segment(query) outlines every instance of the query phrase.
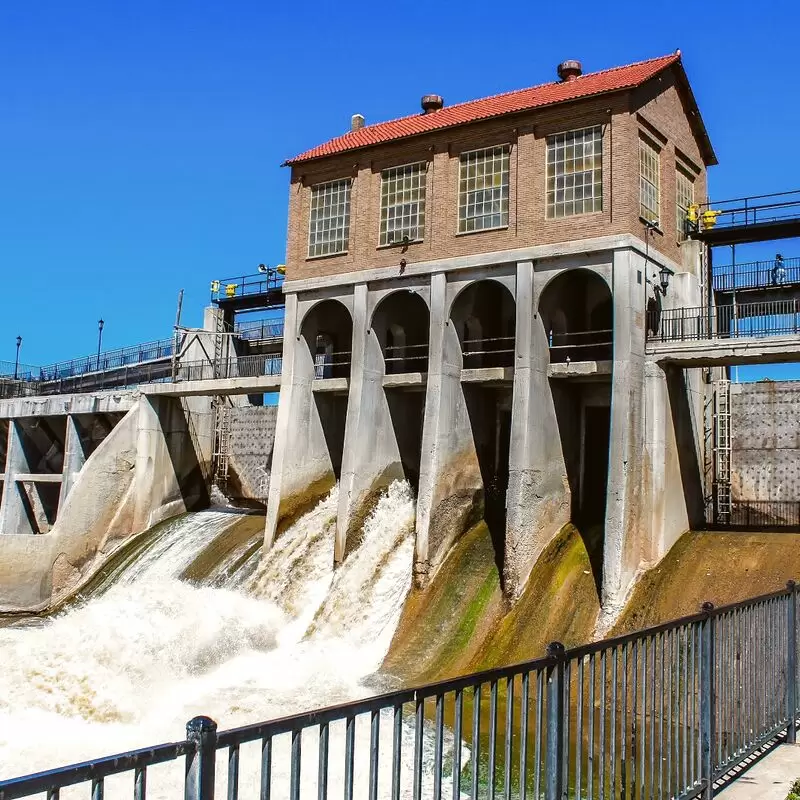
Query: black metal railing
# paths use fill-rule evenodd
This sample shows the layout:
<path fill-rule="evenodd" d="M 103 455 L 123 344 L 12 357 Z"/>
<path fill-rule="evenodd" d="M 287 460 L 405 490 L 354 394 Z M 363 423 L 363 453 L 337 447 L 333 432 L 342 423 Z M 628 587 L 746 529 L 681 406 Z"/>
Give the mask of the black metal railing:
<path fill-rule="evenodd" d="M 218 302 L 235 298 L 268 293 L 280 289 L 284 281 L 284 276 L 271 268 L 268 272 L 221 279 L 212 282 L 212 301 Z"/>
<path fill-rule="evenodd" d="M 274 339 L 282 339 L 284 334 L 284 320 L 282 319 L 271 319 L 236 322 L 234 326 L 234 333 L 238 338 L 250 341 L 260 341 Z"/>
<path fill-rule="evenodd" d="M 712 228 L 752 226 L 759 224 L 800 220 L 800 189 L 786 192 L 770 194 L 706 203 L 699 206 L 698 224 L 702 230 L 704 223 L 704 212 L 712 211 L 717 212 Z"/>
<path fill-rule="evenodd" d="M 255 378 L 265 376 L 280 378 L 282 367 L 282 356 L 267 354 L 240 356 L 233 358 L 223 358 L 213 361 L 207 359 L 189 362 L 183 362 L 179 363 L 176 370 L 175 381 L 200 381 L 239 378 Z"/>
<path fill-rule="evenodd" d="M 507 367 L 514 367 L 515 343 L 515 336 L 503 336 L 499 337 L 463 339 L 462 343 L 463 369 L 469 369 Z"/>
<path fill-rule="evenodd" d="M 683 341 L 755 337 L 794 336 L 800 332 L 800 300 L 782 300 L 756 303 L 746 303 L 707 307 L 685 307 L 648 312 L 648 340 L 653 341 Z"/>
<path fill-rule="evenodd" d="M 763 530 L 786 529 L 800 529 L 800 500 L 761 500 L 739 499 L 732 502 L 730 513 L 723 515 L 718 513 L 708 521 L 716 527 L 725 527 L 737 529 L 758 529 Z"/>
<path fill-rule="evenodd" d="M 384 350 L 385 374 L 422 373 L 427 372 L 428 366 L 429 344 L 423 343 L 398 346 L 387 346 Z"/>
<path fill-rule="evenodd" d="M 613 358 L 613 329 L 600 329 L 597 330 L 563 333 L 551 333 L 549 337 L 550 359 L 551 363 L 562 363 L 568 361 L 594 361 L 609 360 Z"/>
<path fill-rule="evenodd" d="M 314 355 L 314 379 L 346 378 L 350 375 L 352 356 L 352 352 L 348 350 L 346 351 L 337 351 L 318 353 Z"/>
<path fill-rule="evenodd" d="M 569 650 L 554 642 L 541 659 L 221 732 L 213 721 L 201 716 L 188 722 L 186 740 L 0 782 L 0 800 L 11 800 L 40 793 L 56 800 L 62 787 L 91 782 L 93 797 L 103 797 L 104 781 L 111 775 L 130 772 L 134 800 L 145 800 L 149 766 L 185 758 L 185 765 L 175 762 L 173 796 L 183 791 L 186 800 L 210 800 L 214 796 L 237 800 L 241 783 L 260 786 L 260 797 L 370 798 L 513 797 L 552 800 L 596 798 L 712 798 L 715 784 L 777 740 L 795 741 L 798 716 L 797 589 L 792 582 L 783 590 L 717 609 L 706 603 L 699 613 L 641 631 Z M 228 769 L 216 772 L 223 759 Z"/>
<path fill-rule="evenodd" d="M 749 262 L 738 264 L 731 264 L 713 268 L 713 287 L 715 291 L 730 291 L 737 289 L 767 288 L 800 283 L 800 258 L 785 258 L 779 266 L 774 259 L 770 260 Z"/>

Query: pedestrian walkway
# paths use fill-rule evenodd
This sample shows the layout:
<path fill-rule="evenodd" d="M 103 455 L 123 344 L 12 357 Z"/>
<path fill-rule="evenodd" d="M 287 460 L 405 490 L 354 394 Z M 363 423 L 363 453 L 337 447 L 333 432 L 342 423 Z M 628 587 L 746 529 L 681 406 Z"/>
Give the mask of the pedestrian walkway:
<path fill-rule="evenodd" d="M 718 795 L 718 800 L 786 800 L 788 792 L 795 780 L 800 779 L 800 745 L 787 745 L 778 746 L 755 764 Z"/>

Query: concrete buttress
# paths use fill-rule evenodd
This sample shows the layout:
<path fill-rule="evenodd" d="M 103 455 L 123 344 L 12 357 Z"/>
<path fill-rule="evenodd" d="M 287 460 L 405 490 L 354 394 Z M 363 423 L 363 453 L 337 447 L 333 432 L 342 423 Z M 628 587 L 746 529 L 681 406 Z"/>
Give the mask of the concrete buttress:
<path fill-rule="evenodd" d="M 570 494 L 554 405 L 547 374 L 549 359 L 546 335 L 534 307 L 534 268 L 531 260 L 517 263 L 516 288 L 516 343 L 507 504 L 506 542 L 504 564 L 504 589 L 512 600 L 519 595 L 537 559 L 549 541 L 570 519 Z"/>
<path fill-rule="evenodd" d="M 422 441 L 422 449 L 416 523 L 415 575 L 418 583 L 424 583 L 431 571 L 439 565 L 449 549 L 475 514 L 475 501 L 480 496 L 483 486 L 479 463 L 473 440 L 469 416 L 460 379 L 462 364 L 461 347 L 455 330 L 448 317 L 449 308 L 446 275 L 440 273 L 431 275 L 430 330 L 430 356 Z"/>

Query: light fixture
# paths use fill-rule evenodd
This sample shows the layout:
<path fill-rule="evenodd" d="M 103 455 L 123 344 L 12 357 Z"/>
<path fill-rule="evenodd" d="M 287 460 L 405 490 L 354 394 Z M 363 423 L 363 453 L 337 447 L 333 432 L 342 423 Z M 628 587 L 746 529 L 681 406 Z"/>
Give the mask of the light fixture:
<path fill-rule="evenodd" d="M 661 292 L 662 296 L 666 296 L 670 278 L 674 275 L 674 271 L 665 266 L 662 266 L 659 271 L 659 286 L 655 288 Z"/>

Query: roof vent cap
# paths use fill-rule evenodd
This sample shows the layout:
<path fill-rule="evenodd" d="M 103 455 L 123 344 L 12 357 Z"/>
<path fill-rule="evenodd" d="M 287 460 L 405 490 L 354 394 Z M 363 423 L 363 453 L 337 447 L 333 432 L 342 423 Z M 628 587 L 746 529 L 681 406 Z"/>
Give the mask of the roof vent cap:
<path fill-rule="evenodd" d="M 439 95 L 431 94 L 422 96 L 421 105 L 424 114 L 426 114 L 443 109 L 444 103 L 443 98 Z"/>
<path fill-rule="evenodd" d="M 360 114 L 353 114 L 351 120 L 351 132 L 358 130 L 364 127 L 365 123 L 365 117 Z"/>
<path fill-rule="evenodd" d="M 575 80 L 577 78 L 582 74 L 582 66 L 580 61 L 576 60 L 566 60 L 558 65 L 557 71 L 559 78 L 562 82 Z"/>

